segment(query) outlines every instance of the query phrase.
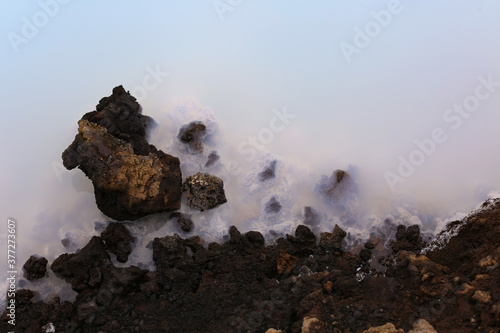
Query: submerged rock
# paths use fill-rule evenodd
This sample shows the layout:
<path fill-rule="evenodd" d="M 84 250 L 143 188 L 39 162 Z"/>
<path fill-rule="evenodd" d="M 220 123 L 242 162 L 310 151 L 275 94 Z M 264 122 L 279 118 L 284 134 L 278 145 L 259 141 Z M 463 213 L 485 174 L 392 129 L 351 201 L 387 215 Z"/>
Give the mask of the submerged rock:
<path fill-rule="evenodd" d="M 193 208 L 197 208 L 201 211 L 208 210 L 216 207 L 227 202 L 225 195 L 222 179 L 208 174 L 198 173 L 187 178 L 183 185 L 182 190 L 188 192 L 187 195 L 188 205 Z"/>
<path fill-rule="evenodd" d="M 280 212 L 282 208 L 282 207 L 281 203 L 277 200 L 276 196 L 273 196 L 265 205 L 264 212 L 270 214 L 276 214 Z"/>
<path fill-rule="evenodd" d="M 389 264 L 385 271 L 362 260 L 361 254 L 339 251 L 324 251 L 339 248 L 346 233 L 337 226 L 316 244 L 315 236 L 307 226 L 298 225 L 293 236 L 289 235 L 266 247 L 263 235 L 254 231 L 242 233 L 233 225 L 225 242 L 220 244 L 213 242 L 204 247 L 204 241 L 198 236 L 185 239 L 177 235 L 155 238 L 152 243 L 155 271 L 146 272 L 136 267 L 118 268 L 111 263 L 100 237 L 93 237 L 88 245 L 75 254 L 64 254 L 53 263 L 52 270 L 71 281 L 79 295 L 71 302 L 63 302 L 57 297 L 48 302 L 34 301 L 35 292 L 20 289 L 16 291 L 16 328 L 23 332 L 38 332 L 50 322 L 57 332 L 214 332 L 430 332 L 496 332 L 500 324 L 500 269 L 500 198 L 487 209 L 469 215 L 448 242 L 438 249 L 430 250 L 424 255 L 419 251 L 400 251 L 377 259 L 376 252 L 381 244 L 376 240 L 364 243 L 364 249 L 372 251 L 373 263 L 381 259 Z M 411 227 L 399 232 L 398 239 L 418 240 L 417 228 Z M 0 326 L 1 333 L 10 330 L 5 311 Z"/>
<path fill-rule="evenodd" d="M 274 160 L 267 166 L 266 167 L 263 171 L 259 173 L 259 178 L 260 182 L 264 182 L 268 180 L 272 179 L 276 177 L 276 166 L 277 162 L 278 161 Z"/>
<path fill-rule="evenodd" d="M 333 233 L 326 232 L 321 235 L 320 242 L 320 246 L 322 246 L 325 250 L 330 251 L 337 251 L 341 249 L 342 240 L 346 237 L 347 233 L 336 224 L 334 228 Z"/>
<path fill-rule="evenodd" d="M 95 111 L 85 114 L 79 122 L 79 129 L 74 141 L 62 154 L 63 164 L 68 169 L 79 167 L 93 183 L 97 207 L 106 215 L 117 220 L 134 220 L 156 212 L 175 210 L 180 208 L 181 189 L 182 179 L 179 159 L 163 152 L 148 144 L 145 138 L 147 125 L 150 118 L 142 116 L 140 106 L 130 94 L 124 91 L 123 87 L 119 86 L 113 89 L 113 95 L 101 100 Z"/>
<path fill-rule="evenodd" d="M 220 157 L 217 152 L 213 151 L 208 156 L 205 165 L 206 168 L 210 167 L 216 164 L 220 159 Z"/>
<path fill-rule="evenodd" d="M 101 237 L 104 242 L 106 247 L 109 252 L 114 253 L 117 257 L 117 262 L 125 263 L 128 259 L 129 254 L 132 252 L 132 243 L 136 240 L 130 233 L 124 225 L 119 223 L 110 223 L 106 229 L 106 230 L 102 232 Z"/>
<path fill-rule="evenodd" d="M 206 127 L 203 123 L 199 122 L 192 122 L 187 125 L 183 126 L 179 131 L 178 138 L 181 142 L 186 144 L 189 148 L 190 152 L 198 154 L 203 153 L 204 148 L 203 145 L 203 140 L 206 135 Z"/>

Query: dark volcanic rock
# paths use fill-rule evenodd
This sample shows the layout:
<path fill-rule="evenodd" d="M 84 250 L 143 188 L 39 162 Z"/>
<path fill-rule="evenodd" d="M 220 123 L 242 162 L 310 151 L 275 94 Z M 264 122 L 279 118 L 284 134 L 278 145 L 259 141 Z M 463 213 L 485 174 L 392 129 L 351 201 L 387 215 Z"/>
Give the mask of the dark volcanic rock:
<path fill-rule="evenodd" d="M 24 276 L 29 280 L 34 280 L 42 278 L 46 276 L 47 268 L 47 264 L 48 262 L 46 258 L 42 257 L 37 257 L 32 255 L 26 262 L 23 266 L 24 272 Z"/>
<path fill-rule="evenodd" d="M 217 153 L 217 152 L 213 151 L 215 152 L 211 152 L 207 158 L 207 160 L 205 164 L 205 168 L 206 166 L 207 168 L 212 166 L 215 165 L 216 162 L 219 161 L 220 157 Z"/>
<path fill-rule="evenodd" d="M 396 252 L 403 250 L 413 251 L 417 251 L 421 249 L 424 245 L 422 238 L 420 235 L 420 229 L 418 225 L 414 225 L 407 227 L 403 225 L 398 225 L 396 235 L 396 242 L 392 246 L 393 251 Z"/>
<path fill-rule="evenodd" d="M 183 185 L 182 190 L 188 192 L 187 195 L 188 205 L 191 207 L 200 209 L 200 211 L 208 210 L 227 202 L 225 195 L 222 179 L 208 174 L 198 173 L 187 178 Z"/>
<path fill-rule="evenodd" d="M 184 232 L 190 232 L 193 226 L 193 222 L 190 215 L 177 212 L 175 212 L 170 214 L 169 219 L 174 220 L 172 221 L 178 223 L 178 224 Z"/>
<path fill-rule="evenodd" d="M 317 212 L 311 207 L 307 206 L 304 209 L 304 224 L 311 226 L 315 226 L 321 222 L 321 219 Z"/>
<path fill-rule="evenodd" d="M 187 145 L 188 145 L 190 152 L 198 154 L 203 153 L 203 140 L 206 135 L 206 127 L 203 123 L 199 122 L 191 122 L 191 123 L 182 127 L 179 132 L 178 137 L 179 140 Z"/>
<path fill-rule="evenodd" d="M 57 298 L 47 303 L 34 301 L 35 292 L 27 290 L 16 290 L 16 329 L 22 332 L 45 332 L 50 322 L 57 332 L 190 332 L 194 333 L 231 332 L 363 332 L 371 328 L 370 332 L 435 332 L 455 332 L 460 333 L 497 332 L 500 324 L 500 199 L 488 204 L 487 209 L 470 215 L 462 221 L 451 222 L 428 252 L 402 250 L 383 259 L 390 266 L 383 272 L 368 263 L 374 264 L 380 243 L 376 240 L 365 243 L 360 255 L 338 250 L 345 233 L 337 226 L 332 233 L 323 234 L 319 245 L 315 245 L 315 237 L 306 225 L 297 227 L 294 235 L 278 239 L 276 244 L 264 245 L 264 237 L 255 230 L 242 235 L 236 227 L 231 227 L 225 244 L 211 243 L 206 248 L 199 236 L 184 239 L 177 235 L 155 238 L 153 242 L 153 257 L 157 271 L 145 272 L 136 267 L 118 268 L 109 263 L 104 245 L 97 236 L 77 254 L 63 255 L 54 262 L 53 268 L 64 273 L 73 282 L 80 279 L 82 286 L 74 303 L 62 302 Z M 398 240 L 412 242 L 420 236 L 416 227 L 401 228 Z M 0 322 L 0 332 L 9 332 L 7 311 Z"/>
<path fill-rule="evenodd" d="M 168 155 L 149 144 L 145 138 L 147 124 L 151 122 L 149 118 L 140 114 L 141 107 L 130 94 L 124 91 L 123 87 L 119 86 L 113 89 L 113 95 L 101 100 L 95 111 L 85 114 L 79 122 L 79 132 L 76 136 L 74 141 L 62 154 L 63 164 L 68 169 L 79 167 L 92 181 L 98 208 L 106 215 L 117 220 L 134 220 L 156 212 L 180 209 L 180 205 L 182 177 L 178 158 Z"/>
<path fill-rule="evenodd" d="M 96 288 L 102 282 L 103 272 L 108 266 L 112 265 L 109 255 L 106 251 L 105 246 L 101 238 L 94 236 L 86 246 L 79 252 L 75 254 L 70 254 L 66 253 L 61 255 L 52 263 L 51 267 L 52 271 L 58 275 L 71 281 L 72 288 L 78 292 L 88 289 Z"/>
<path fill-rule="evenodd" d="M 135 240 L 135 239 L 123 224 L 113 222 L 108 225 L 105 231 L 102 232 L 101 237 L 105 244 L 107 250 L 112 253 L 116 255 L 119 262 L 125 263 L 128 259 L 129 254 L 132 252 L 132 244 Z"/>
<path fill-rule="evenodd" d="M 274 160 L 261 172 L 259 174 L 259 180 L 262 182 L 275 178 L 276 174 L 276 166 L 277 162 L 278 161 Z"/>
<path fill-rule="evenodd" d="M 280 212 L 282 208 L 282 206 L 275 196 L 273 196 L 265 205 L 264 211 L 269 214 L 275 214 Z"/>

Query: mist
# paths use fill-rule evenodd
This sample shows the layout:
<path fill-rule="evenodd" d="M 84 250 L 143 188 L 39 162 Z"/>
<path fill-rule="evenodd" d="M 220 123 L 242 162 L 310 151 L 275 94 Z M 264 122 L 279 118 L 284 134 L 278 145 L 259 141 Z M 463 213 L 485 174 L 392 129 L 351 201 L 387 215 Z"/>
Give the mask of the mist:
<path fill-rule="evenodd" d="M 138 99 L 145 113 L 158 123 L 149 135 L 151 144 L 181 159 L 183 178 L 201 170 L 223 178 L 229 202 L 209 212 L 193 212 L 184 204 L 181 211 L 192 214 L 195 226 L 191 234 L 203 236 L 207 242 L 224 240 L 230 225 L 235 225 L 242 231 L 259 230 L 269 243 L 304 222 L 305 207 L 312 207 L 320 219 L 317 232 L 330 231 L 337 222 L 355 238 L 364 239 L 375 229 L 383 231 L 383 220 L 391 215 L 399 223 L 418 224 L 432 237 L 449 220 L 465 214 L 500 189 L 499 154 L 500 57 L 498 3 L 483 1 L 453 3 L 378 1 L 367 3 L 241 1 L 225 11 L 210 2 L 191 3 L 169 2 L 149 6 L 130 1 L 112 4 L 53 1 L 7 4 L 1 14 L 3 42 L 1 52 L 3 116 L 1 136 L 1 210 L 5 217 L 16 220 L 16 264 L 18 272 L 31 254 L 44 255 L 50 262 L 62 253 L 79 249 L 110 220 L 96 208 L 92 185 L 80 170 L 64 170 L 60 155 L 77 134 L 77 121 L 120 83 Z M 357 223 L 346 223 L 316 190 L 323 176 L 329 177 L 337 169 L 348 171 L 359 186 Z M 126 224 L 139 239 L 128 263 L 153 270 L 148 245 L 153 238 L 181 232 L 166 221 L 164 213 Z M 193 156 L 176 138 L 180 127 L 192 121 L 204 121 L 210 134 L 202 156 Z M 271 182 L 259 183 L 259 173 L 275 161 L 276 176 Z M 214 150 L 221 159 L 211 168 L 203 167 L 208 154 Z M 282 206 L 278 213 L 266 213 L 266 205 L 273 197 Z M 7 226 L 0 230 L 0 243 L 7 253 Z M 54 287 L 64 285 L 54 277 Z"/>

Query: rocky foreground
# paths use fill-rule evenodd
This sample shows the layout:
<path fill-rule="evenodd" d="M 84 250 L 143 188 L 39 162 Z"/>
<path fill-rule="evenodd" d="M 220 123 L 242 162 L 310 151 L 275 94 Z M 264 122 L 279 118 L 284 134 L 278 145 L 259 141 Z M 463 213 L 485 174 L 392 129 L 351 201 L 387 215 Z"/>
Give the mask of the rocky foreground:
<path fill-rule="evenodd" d="M 123 224 L 111 223 L 101 237 L 94 237 L 80 252 L 60 255 L 49 268 L 70 283 L 78 295 L 74 303 L 62 302 L 56 297 L 50 303 L 33 302 L 34 292 L 21 289 L 16 296 L 16 330 L 20 332 L 270 332 L 500 332 L 500 199 L 486 201 L 482 208 L 460 221 L 452 222 L 424 252 L 418 226 L 399 227 L 391 249 L 385 249 L 381 239 L 372 239 L 354 253 L 343 251 L 341 242 L 346 233 L 338 226 L 330 233 L 323 233 L 319 239 L 304 225 L 297 227 L 295 234 L 279 239 L 276 244 L 265 246 L 263 236 L 257 232 L 242 234 L 234 227 L 230 227 L 228 242 L 205 244 L 199 236 L 184 239 L 177 235 L 156 238 L 153 243 L 153 255 L 156 271 L 142 270 L 136 267 L 118 268 L 111 261 L 109 251 L 126 261 L 133 242 Z M 32 258 L 25 265 L 26 274 L 32 278 L 44 277 L 47 263 L 41 259 Z M 0 331 L 7 332 L 7 317 L 4 313 Z"/>

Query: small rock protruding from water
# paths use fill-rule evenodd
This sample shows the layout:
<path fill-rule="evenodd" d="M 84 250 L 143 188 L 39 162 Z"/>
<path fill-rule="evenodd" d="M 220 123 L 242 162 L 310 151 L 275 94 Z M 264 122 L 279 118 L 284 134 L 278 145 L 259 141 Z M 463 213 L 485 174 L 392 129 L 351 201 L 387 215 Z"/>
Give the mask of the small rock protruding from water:
<path fill-rule="evenodd" d="M 203 173 L 198 173 L 187 178 L 183 185 L 182 190 L 187 192 L 188 205 L 193 208 L 197 208 L 201 211 L 209 210 L 227 202 L 226 196 L 225 196 L 223 180 L 215 176 Z"/>
<path fill-rule="evenodd" d="M 219 155 L 215 150 L 208 155 L 205 165 L 206 168 L 208 168 L 214 165 L 220 160 L 220 156 Z"/>
<path fill-rule="evenodd" d="M 129 254 L 132 252 L 132 245 L 136 238 L 132 236 L 128 230 L 123 224 L 112 222 L 107 226 L 106 230 L 102 232 L 101 237 L 105 244 L 107 250 L 110 252 L 115 254 L 118 262 L 125 263 L 128 259 Z"/>
<path fill-rule="evenodd" d="M 334 228 L 333 233 L 326 232 L 322 234 L 320 240 L 320 244 L 325 250 L 330 251 L 336 251 L 341 250 L 341 246 L 342 240 L 346 237 L 347 233 L 336 224 Z"/>
<path fill-rule="evenodd" d="M 202 122 L 196 121 L 198 122 L 192 122 L 187 125 L 183 126 L 180 130 L 178 135 L 178 139 L 184 144 L 188 145 L 190 152 L 194 153 L 199 154 L 203 153 L 203 140 L 206 135 L 206 126 Z"/>

